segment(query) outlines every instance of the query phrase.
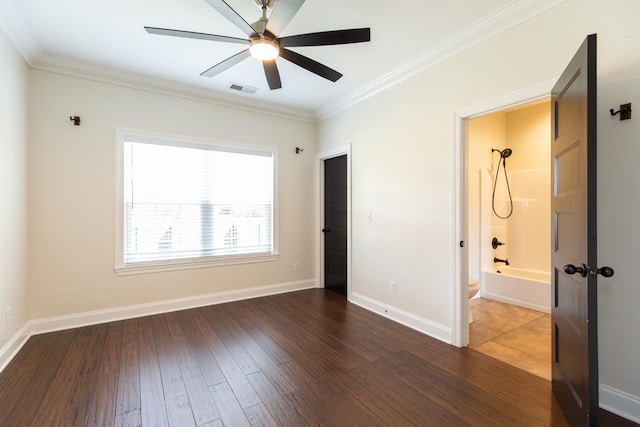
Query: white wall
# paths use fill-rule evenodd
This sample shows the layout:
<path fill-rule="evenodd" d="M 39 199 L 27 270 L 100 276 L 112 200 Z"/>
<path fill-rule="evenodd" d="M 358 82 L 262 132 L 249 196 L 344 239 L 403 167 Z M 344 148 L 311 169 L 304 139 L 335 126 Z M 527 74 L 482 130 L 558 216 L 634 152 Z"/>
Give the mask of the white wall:
<path fill-rule="evenodd" d="M 388 307 L 388 311 L 407 312 L 428 328 L 451 331 L 453 300 L 455 235 L 454 230 L 454 187 L 451 113 L 460 108 L 557 77 L 588 34 L 598 33 L 600 80 L 603 84 L 640 75 L 640 27 L 636 21 L 640 13 L 640 1 L 624 0 L 613 5 L 597 0 L 570 0 L 554 8 L 370 98 L 348 110 L 328 118 L 319 125 L 319 149 L 324 150 L 346 143 L 352 143 L 353 221 L 352 290 L 372 307 Z M 618 339 L 608 337 L 601 341 L 601 385 L 630 395 L 636 411 L 640 412 L 640 372 L 637 368 L 640 352 L 637 342 L 638 313 L 626 314 L 618 305 L 618 300 L 637 305 L 637 282 L 629 277 L 635 270 L 627 272 L 629 280 L 617 279 L 614 299 L 601 297 L 600 328 L 615 332 Z M 610 245 L 607 260 L 612 265 L 620 259 L 618 252 L 630 258 L 638 251 L 626 253 L 622 246 Z M 609 189 L 620 205 L 629 204 L 629 195 Z M 397 280 L 397 294 L 388 292 L 387 280 Z M 369 209 L 373 212 L 372 222 L 365 220 Z M 620 168 L 618 173 L 626 172 L 634 176 L 633 172 Z M 634 245 L 625 237 L 625 245 Z"/>
<path fill-rule="evenodd" d="M 0 29 L 0 115 L 0 349 L 1 351 L 27 322 L 26 304 L 27 280 L 26 282 L 27 190 L 26 160 L 27 156 L 28 77 L 28 67 L 20 55 Z M 12 308 L 12 320 L 6 324 L 5 310 L 8 306 Z M 0 368 L 4 362 L 0 356 Z"/>
<path fill-rule="evenodd" d="M 216 293 L 237 291 L 247 288 L 315 279 L 314 227 L 316 210 L 314 205 L 315 129 L 314 124 L 222 107 L 212 104 L 37 70 L 31 70 L 32 104 L 30 117 L 29 194 L 29 319 L 37 319 Z M 280 258 L 275 262 L 249 264 L 118 277 L 114 271 L 114 247 L 115 131 L 118 127 L 244 143 L 274 146 L 279 148 L 279 214 Z M 70 115 L 81 115 L 81 126 L 74 126 L 69 120 Z M 300 262 L 300 272 L 293 272 L 293 262 Z M 297 145 L 306 150 L 297 156 L 294 151 Z"/>
<path fill-rule="evenodd" d="M 638 328 L 640 324 L 640 287 L 637 274 L 640 249 L 640 228 L 637 223 L 640 210 L 640 169 L 638 165 L 640 157 L 640 115 L 633 111 L 632 119 L 624 121 L 611 117 L 608 110 L 612 108 L 618 109 L 619 105 L 632 102 L 632 108 L 640 104 L 640 79 L 600 85 L 598 95 L 598 162 L 597 166 L 598 180 L 598 266 L 611 266 L 615 271 L 613 278 L 598 278 L 598 315 L 599 367 L 601 383 L 607 386 L 601 393 L 601 406 L 614 407 L 621 399 L 627 402 L 625 409 L 627 414 L 640 424 L 640 342 Z M 628 401 L 617 392 L 629 394 Z"/>

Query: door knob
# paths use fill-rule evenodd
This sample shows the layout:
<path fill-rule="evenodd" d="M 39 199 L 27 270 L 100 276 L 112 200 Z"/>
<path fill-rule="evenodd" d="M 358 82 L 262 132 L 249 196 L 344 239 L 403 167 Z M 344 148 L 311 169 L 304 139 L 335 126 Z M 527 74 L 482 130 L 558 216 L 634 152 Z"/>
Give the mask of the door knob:
<path fill-rule="evenodd" d="M 572 275 L 576 273 L 579 273 L 582 277 L 586 277 L 588 270 L 586 265 L 582 263 L 582 266 L 576 266 L 572 264 L 568 264 L 563 267 L 564 272 L 567 274 Z"/>
<path fill-rule="evenodd" d="M 611 277 L 614 275 L 614 271 L 611 267 L 605 266 L 597 269 L 590 269 L 589 274 L 593 275 L 597 275 L 600 274 L 604 277 Z"/>
<path fill-rule="evenodd" d="M 325 233 L 332 231 L 330 230 L 332 229 L 324 228 L 323 227 L 322 232 Z"/>

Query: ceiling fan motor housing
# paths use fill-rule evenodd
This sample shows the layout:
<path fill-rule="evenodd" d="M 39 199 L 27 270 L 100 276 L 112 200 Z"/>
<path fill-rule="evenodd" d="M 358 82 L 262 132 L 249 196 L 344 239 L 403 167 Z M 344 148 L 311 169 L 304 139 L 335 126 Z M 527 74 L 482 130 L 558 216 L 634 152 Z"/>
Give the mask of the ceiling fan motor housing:
<path fill-rule="evenodd" d="M 261 8 L 264 6 L 262 5 L 268 6 L 266 7 L 270 9 L 273 8 L 276 2 L 276 0 L 255 0 L 255 3 Z"/>

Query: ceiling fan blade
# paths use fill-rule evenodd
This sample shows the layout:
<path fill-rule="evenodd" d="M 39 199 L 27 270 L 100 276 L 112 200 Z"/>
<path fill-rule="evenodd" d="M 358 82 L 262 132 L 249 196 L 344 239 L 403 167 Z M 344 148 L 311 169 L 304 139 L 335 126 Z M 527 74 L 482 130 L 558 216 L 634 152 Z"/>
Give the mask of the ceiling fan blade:
<path fill-rule="evenodd" d="M 228 69 L 246 59 L 251 56 L 248 49 L 247 49 L 234 55 L 215 65 L 202 73 L 201 72 L 201 76 L 210 77 L 214 76 Z"/>
<path fill-rule="evenodd" d="M 316 61 L 292 51 L 281 47 L 279 56 L 307 70 L 333 82 L 335 82 L 342 77 L 342 74 Z"/>
<path fill-rule="evenodd" d="M 276 4 L 269 18 L 267 29 L 273 34 L 280 34 L 289 23 L 306 0 L 279 0 Z"/>
<path fill-rule="evenodd" d="M 319 46 L 357 43 L 370 41 L 370 28 L 353 29 L 329 31 L 296 35 L 279 38 L 278 41 L 281 47 Z"/>
<path fill-rule="evenodd" d="M 148 33 L 152 34 L 169 36 L 203 40 L 224 42 L 244 44 L 248 44 L 250 40 L 246 39 L 204 33 L 192 32 L 179 30 L 150 27 L 143 27 Z"/>
<path fill-rule="evenodd" d="M 255 35 L 255 30 L 233 9 L 223 0 L 205 0 L 209 5 L 215 9 L 226 18 L 242 31 L 249 36 Z"/>
<path fill-rule="evenodd" d="M 276 63 L 275 59 L 271 60 L 262 60 L 266 78 L 270 89 L 272 90 L 276 89 L 280 89 L 282 87 L 281 82 L 280 75 Z"/>

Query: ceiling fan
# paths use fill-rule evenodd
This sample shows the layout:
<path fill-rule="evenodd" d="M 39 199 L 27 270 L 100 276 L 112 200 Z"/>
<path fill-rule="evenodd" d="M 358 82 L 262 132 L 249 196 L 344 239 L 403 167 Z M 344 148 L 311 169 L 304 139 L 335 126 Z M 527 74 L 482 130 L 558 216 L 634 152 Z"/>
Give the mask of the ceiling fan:
<path fill-rule="evenodd" d="M 211 34 L 152 27 L 144 27 L 148 33 L 169 36 L 241 44 L 248 45 L 248 48 L 226 59 L 203 72 L 201 76 L 212 77 L 228 69 L 251 56 L 262 61 L 266 79 L 271 90 L 282 88 L 279 72 L 275 60 L 279 56 L 307 70 L 333 82 L 341 78 L 342 74 L 312 59 L 287 49 L 289 47 L 336 45 L 365 42 L 370 42 L 370 28 L 364 28 L 328 31 L 281 37 L 277 37 L 296 14 L 305 0 L 254 0 L 262 10 L 262 16 L 252 24 L 247 23 L 242 17 L 223 0 L 204 0 L 211 6 L 247 35 L 247 39 Z M 274 9 L 268 18 L 266 12 L 270 9 Z"/>

